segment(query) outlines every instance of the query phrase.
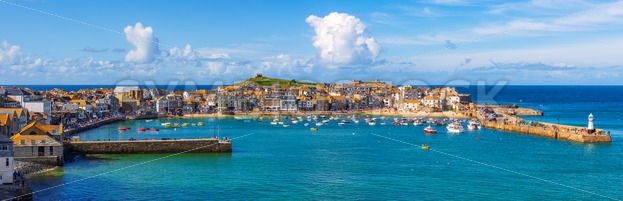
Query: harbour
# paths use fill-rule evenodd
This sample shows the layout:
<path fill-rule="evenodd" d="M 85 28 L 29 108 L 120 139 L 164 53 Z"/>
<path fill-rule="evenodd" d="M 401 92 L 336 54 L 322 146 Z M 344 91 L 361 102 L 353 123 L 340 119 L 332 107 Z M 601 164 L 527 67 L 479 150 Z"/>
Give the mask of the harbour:
<path fill-rule="evenodd" d="M 609 144 L 616 146 L 619 142 L 612 140 L 611 135 L 604 135 L 607 130 L 613 130 L 616 137 L 618 132 L 616 126 L 611 127 L 611 120 L 603 120 L 604 113 L 595 109 L 591 111 L 597 114 L 595 124 L 595 135 L 564 134 L 565 129 L 579 131 L 587 123 L 586 115 L 579 111 L 572 113 L 573 117 L 585 115 L 584 121 L 570 121 L 574 126 L 561 124 L 543 123 L 553 121 L 546 115 L 559 114 L 560 110 L 535 112 L 528 101 L 528 105 L 520 105 L 514 109 L 520 113 L 509 114 L 510 110 L 499 110 L 497 105 L 489 105 L 488 109 L 500 116 L 494 124 L 486 119 L 478 116 L 469 117 L 480 112 L 477 108 L 487 108 L 483 105 L 455 113 L 414 113 L 410 114 L 396 113 L 389 110 L 380 110 L 354 113 L 334 112 L 309 113 L 301 115 L 294 113 L 272 113 L 215 114 L 208 116 L 171 117 L 123 120 L 95 124 L 71 135 L 80 138 L 65 143 L 67 158 L 73 158 L 62 167 L 43 173 L 28 176 L 36 190 L 40 178 L 49 178 L 45 175 L 71 174 L 71 168 L 94 162 L 103 168 L 112 168 L 119 157 L 133 160 L 137 158 L 164 157 L 168 154 L 183 153 L 175 157 L 197 156 L 192 161 L 205 157 L 221 160 L 249 155 L 252 150 L 279 146 L 275 144 L 248 144 L 244 139 L 236 140 L 235 147 L 229 142 L 224 140 L 226 135 L 228 138 L 250 134 L 249 140 L 258 140 L 256 136 L 263 136 L 259 143 L 265 142 L 266 138 L 274 138 L 274 143 L 287 143 L 318 150 L 320 143 L 305 144 L 313 142 L 327 143 L 323 138 L 333 138 L 339 136 L 346 139 L 354 137 L 364 140 L 351 145 L 342 140 L 331 142 L 353 147 L 358 150 L 365 146 L 389 146 L 380 139 L 373 138 L 377 135 L 408 140 L 423 147 L 419 151 L 438 150 L 450 146 L 467 146 L 473 149 L 480 145 L 474 143 L 487 144 L 492 149 L 506 150 L 506 142 L 520 141 L 538 144 L 544 142 L 558 144 L 565 141 L 579 142 L 592 149 L 602 149 Z M 458 120 L 462 127 L 469 128 L 470 119 L 479 119 L 483 129 L 467 129 L 457 132 L 449 132 L 445 125 Z M 221 148 L 192 153 L 192 147 L 203 146 L 191 143 L 203 138 L 206 142 L 205 146 Z M 58 195 L 52 194 L 35 194 L 35 198 L 50 198 Z M 424 132 L 429 124 L 434 128 L 435 134 Z M 558 131 L 543 129 L 543 125 L 558 129 Z M 81 146 L 82 151 L 70 151 L 76 146 Z M 398 147 L 393 145 L 382 149 L 394 150 Z M 187 148 L 166 151 L 167 147 Z M 526 122 L 534 122 L 535 126 L 526 126 Z M 345 150 L 337 149 L 333 157 Z M 273 157 L 277 150 L 267 151 Z M 599 140 L 595 136 L 609 136 Z M 101 158 L 117 158 L 113 161 Z M 170 129 L 162 125 L 172 125 Z M 292 140 L 302 140 L 293 144 Z M 456 149 L 467 153 L 471 151 Z M 271 124 L 274 119 L 280 121 Z M 209 144 L 218 141 L 218 145 Z M 316 122 L 323 124 L 317 127 Z M 229 195 L 222 198 L 233 198 Z M 175 143 L 187 144 L 181 146 Z M 401 163 L 395 160 L 391 163 Z M 522 122 L 523 126 L 516 123 Z"/>

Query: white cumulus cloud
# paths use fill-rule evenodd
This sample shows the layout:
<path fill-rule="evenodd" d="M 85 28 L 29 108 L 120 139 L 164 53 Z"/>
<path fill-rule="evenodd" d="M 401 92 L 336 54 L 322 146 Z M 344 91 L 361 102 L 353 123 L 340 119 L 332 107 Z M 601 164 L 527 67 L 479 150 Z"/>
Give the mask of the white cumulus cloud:
<path fill-rule="evenodd" d="M 124 32 L 128 41 L 135 46 L 135 49 L 129 51 L 125 57 L 125 62 L 134 62 L 141 63 L 153 61 L 160 53 L 158 45 L 158 39 L 154 35 L 152 27 L 143 27 L 143 24 L 138 21 L 134 27 L 130 26 L 124 27 Z"/>
<path fill-rule="evenodd" d="M 314 28 L 316 34 L 313 38 L 313 45 L 318 49 L 320 61 L 328 67 L 332 68 L 370 64 L 375 62 L 381 50 L 381 48 L 375 39 L 365 35 L 366 25 L 360 21 L 357 17 L 347 14 L 334 12 L 322 18 L 312 15 L 305 19 L 307 23 Z"/>
<path fill-rule="evenodd" d="M 5 65 L 17 63 L 19 59 L 20 59 L 21 53 L 22 55 L 20 46 L 12 45 L 5 41 L 4 41 L 0 43 L 0 65 L 7 64 Z"/>

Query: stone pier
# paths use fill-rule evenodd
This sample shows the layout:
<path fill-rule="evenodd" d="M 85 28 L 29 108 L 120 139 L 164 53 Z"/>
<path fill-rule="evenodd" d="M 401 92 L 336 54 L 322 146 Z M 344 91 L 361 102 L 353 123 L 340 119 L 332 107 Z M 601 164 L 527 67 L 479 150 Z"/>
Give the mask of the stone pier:
<path fill-rule="evenodd" d="M 232 144 L 228 141 L 219 140 L 212 138 L 207 139 L 190 139 L 168 140 L 146 140 L 124 141 L 86 141 L 70 142 L 65 144 L 65 149 L 69 152 L 80 154 L 140 154 L 163 153 L 179 153 L 183 152 L 194 153 L 229 152 L 232 152 Z"/>
<path fill-rule="evenodd" d="M 521 125 L 517 125 L 507 124 L 496 122 L 488 122 L 482 119 L 481 120 L 483 127 L 507 131 L 521 133 L 539 136 L 552 138 L 571 141 L 583 143 L 604 142 L 611 142 L 612 140 L 610 135 L 606 135 L 603 130 L 597 130 L 594 134 L 582 133 L 583 132 L 577 133 L 575 132 L 552 129 L 552 125 L 559 127 L 567 127 L 563 125 L 546 124 L 548 125 L 544 127 Z"/>

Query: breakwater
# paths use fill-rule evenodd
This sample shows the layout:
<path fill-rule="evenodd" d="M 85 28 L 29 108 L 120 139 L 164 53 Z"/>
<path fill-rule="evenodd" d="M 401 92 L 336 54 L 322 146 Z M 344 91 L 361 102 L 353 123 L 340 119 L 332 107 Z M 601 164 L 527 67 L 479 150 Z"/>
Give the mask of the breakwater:
<path fill-rule="evenodd" d="M 571 141 L 584 143 L 607 142 L 612 142 L 611 136 L 606 134 L 604 131 L 599 129 L 595 131 L 596 132 L 591 134 L 577 130 L 563 129 L 558 129 L 556 128 L 569 127 L 562 125 L 546 124 L 542 126 L 519 125 L 513 124 L 509 124 L 501 122 L 497 122 L 485 121 L 482 118 L 481 120 L 483 127 L 507 131 L 528 134 L 532 135 L 552 138 Z"/>
<path fill-rule="evenodd" d="M 182 152 L 197 153 L 224 152 L 232 152 L 232 146 L 230 142 L 212 138 L 208 139 L 191 139 L 169 140 L 146 140 L 124 141 L 84 141 L 70 142 L 65 144 L 65 150 L 70 153 L 85 154 L 136 154 L 159 153 L 178 153 Z"/>

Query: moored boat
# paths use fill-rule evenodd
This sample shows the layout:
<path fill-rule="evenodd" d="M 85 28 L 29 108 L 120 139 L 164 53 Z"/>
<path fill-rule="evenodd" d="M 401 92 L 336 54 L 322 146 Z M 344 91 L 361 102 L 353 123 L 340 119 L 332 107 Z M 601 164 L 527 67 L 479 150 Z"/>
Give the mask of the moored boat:
<path fill-rule="evenodd" d="M 430 146 L 425 144 L 424 143 L 421 147 L 422 150 L 429 150 L 430 148 Z"/>
<path fill-rule="evenodd" d="M 176 124 L 167 123 L 165 124 L 163 124 L 163 128 L 178 128 L 180 127 L 179 124 L 175 123 Z"/>
<path fill-rule="evenodd" d="M 120 131 L 126 131 L 131 129 L 131 127 L 121 127 L 117 129 Z"/>
<path fill-rule="evenodd" d="M 468 129 L 469 130 L 480 130 L 482 126 L 477 120 L 471 120 L 470 122 L 469 120 Z"/>
<path fill-rule="evenodd" d="M 465 132 L 465 130 L 461 124 L 462 123 L 456 122 L 452 122 L 446 127 L 448 131 L 448 132 L 455 133 L 461 133 Z"/>
<path fill-rule="evenodd" d="M 377 123 L 373 120 L 370 120 L 368 123 L 368 125 L 373 126 L 377 125 L 375 124 Z"/>
<path fill-rule="evenodd" d="M 429 126 L 424 129 L 424 133 L 431 134 L 436 134 L 437 132 L 437 130 L 433 128 L 433 127 L 429 125 Z"/>

